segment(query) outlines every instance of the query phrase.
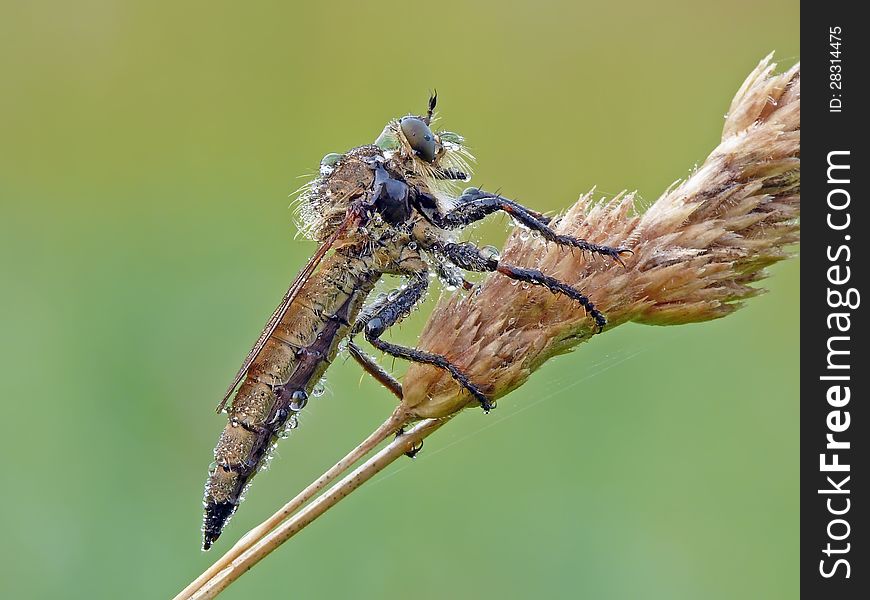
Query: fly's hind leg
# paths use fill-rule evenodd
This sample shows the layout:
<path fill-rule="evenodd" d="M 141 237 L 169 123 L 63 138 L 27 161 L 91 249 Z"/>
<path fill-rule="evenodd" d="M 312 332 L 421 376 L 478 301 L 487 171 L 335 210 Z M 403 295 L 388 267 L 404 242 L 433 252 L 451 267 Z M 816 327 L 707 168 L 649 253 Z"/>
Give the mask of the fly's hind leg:
<path fill-rule="evenodd" d="M 363 332 L 367 340 L 376 348 L 389 355 L 407 360 L 431 365 L 444 369 L 465 389 L 478 401 L 486 413 L 493 408 L 493 404 L 481 390 L 471 382 L 467 376 L 444 356 L 398 345 L 380 339 L 381 335 L 390 327 L 401 320 L 423 297 L 428 286 L 428 277 L 426 273 L 419 273 L 414 276 L 406 287 L 381 304 L 377 310 L 371 312 L 358 320 L 352 333 Z"/>
<path fill-rule="evenodd" d="M 377 363 L 375 359 L 366 353 L 355 343 L 350 341 L 347 347 L 350 354 L 365 371 L 395 395 L 400 401 L 403 399 L 402 390 L 402 384 L 393 376 Z M 404 454 L 410 458 L 415 458 L 423 446 L 423 442 L 421 440 L 420 443 Z M 399 439 L 404 433 L 404 429 L 400 428 L 394 436 Z"/>
<path fill-rule="evenodd" d="M 553 277 L 544 274 L 539 270 L 520 267 L 503 263 L 495 256 L 488 253 L 469 242 L 441 244 L 436 250 L 454 264 L 465 270 L 480 272 L 497 272 L 512 279 L 544 287 L 555 293 L 562 294 L 578 302 L 595 321 L 600 332 L 607 322 L 605 317 L 581 291 Z"/>
<path fill-rule="evenodd" d="M 434 224 L 445 229 L 454 229 L 461 228 L 480 220 L 497 211 L 505 212 L 520 224 L 540 234 L 547 241 L 610 257 L 624 266 L 621 256 L 632 252 L 626 247 L 613 247 L 594 244 L 582 239 L 559 234 L 549 227 L 549 219 L 543 215 L 499 195 L 476 188 L 467 188 L 457 200 L 457 205 L 445 215 L 435 213 L 432 217 Z"/>
<path fill-rule="evenodd" d="M 403 399 L 402 384 L 393 376 L 377 363 L 375 359 L 366 353 L 355 343 L 351 341 L 347 346 L 349 353 L 366 372 L 385 387 L 401 401 Z"/>

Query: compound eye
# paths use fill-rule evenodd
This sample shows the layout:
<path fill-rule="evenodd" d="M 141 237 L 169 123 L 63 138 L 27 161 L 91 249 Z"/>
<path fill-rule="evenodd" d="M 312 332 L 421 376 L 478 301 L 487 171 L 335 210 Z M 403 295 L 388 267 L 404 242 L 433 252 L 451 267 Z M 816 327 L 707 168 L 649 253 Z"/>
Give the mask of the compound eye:
<path fill-rule="evenodd" d="M 432 162 L 435 158 L 437 146 L 435 136 L 429 127 L 421 119 L 414 117 L 405 117 L 399 122 L 403 133 L 419 157 L 427 162 Z"/>
<path fill-rule="evenodd" d="M 333 167 L 343 156 L 342 154 L 334 153 L 330 153 L 325 155 L 321 161 L 321 166 L 326 167 Z"/>

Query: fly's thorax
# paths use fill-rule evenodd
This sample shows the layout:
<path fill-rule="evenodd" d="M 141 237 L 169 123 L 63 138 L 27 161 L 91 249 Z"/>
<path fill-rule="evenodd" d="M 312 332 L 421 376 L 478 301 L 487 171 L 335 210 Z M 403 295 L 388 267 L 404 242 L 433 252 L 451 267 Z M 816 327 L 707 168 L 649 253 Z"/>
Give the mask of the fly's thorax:
<path fill-rule="evenodd" d="M 372 187 L 374 176 L 371 166 L 373 160 L 385 160 L 381 149 L 373 144 L 352 149 L 343 155 L 331 154 L 324 157 L 319 176 L 304 188 L 298 199 L 299 230 L 308 238 L 323 241 L 340 225 L 352 204 Z"/>

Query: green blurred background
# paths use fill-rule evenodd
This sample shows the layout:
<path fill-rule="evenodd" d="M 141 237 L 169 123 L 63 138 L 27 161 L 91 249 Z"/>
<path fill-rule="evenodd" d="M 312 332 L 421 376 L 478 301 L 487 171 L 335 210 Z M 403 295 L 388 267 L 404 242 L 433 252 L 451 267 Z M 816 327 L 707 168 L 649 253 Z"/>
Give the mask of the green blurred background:
<path fill-rule="evenodd" d="M 464 133 L 479 161 L 474 181 L 549 212 L 566 207 L 595 184 L 603 196 L 631 187 L 649 203 L 714 148 L 730 98 L 759 59 L 774 49 L 783 68 L 799 59 L 798 6 L 793 0 L 712 2 L 397 2 L 257 3 L 136 1 L 2 2 L 0 7 L 0 374 L 4 383 L 0 528 L 0 596 L 4 598 L 166 598 L 177 592 L 235 540 L 347 450 L 386 416 L 394 400 L 350 363 L 338 362 L 328 374 L 330 393 L 309 405 L 297 434 L 285 442 L 212 554 L 199 552 L 200 500 L 210 453 L 225 420 L 212 410 L 256 334 L 313 246 L 294 237 L 287 195 L 315 170 L 322 155 L 372 141 L 389 118 L 423 110 L 429 89 L 438 88 L 442 126 Z M 798 260 L 773 267 L 767 293 L 727 320 L 679 328 L 621 327 L 548 364 L 488 417 L 469 411 L 430 440 L 417 462 L 403 461 L 294 539 L 228 590 L 225 597 L 401 598 L 795 598 L 798 593 Z M 489 244 L 504 241 L 506 222 L 498 217 L 474 234 Z M 412 344 L 426 309 L 391 335 Z"/>

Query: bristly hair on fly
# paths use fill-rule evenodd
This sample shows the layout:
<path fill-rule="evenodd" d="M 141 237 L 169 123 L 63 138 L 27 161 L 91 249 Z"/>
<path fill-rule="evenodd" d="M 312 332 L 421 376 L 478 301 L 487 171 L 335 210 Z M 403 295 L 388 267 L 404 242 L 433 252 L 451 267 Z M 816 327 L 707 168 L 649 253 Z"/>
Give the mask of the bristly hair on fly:
<path fill-rule="evenodd" d="M 464 138 L 457 133 L 443 130 L 435 132 L 434 158 L 426 161 L 415 152 L 402 126 L 402 118 L 397 118 L 388 123 L 373 144 L 354 148 L 344 154 L 332 153 L 325 155 L 320 163 L 319 174 L 292 194 L 295 198 L 291 204 L 299 233 L 309 239 L 322 241 L 342 222 L 351 200 L 362 194 L 371 182 L 369 174 L 359 167 L 361 160 L 378 154 L 398 167 L 408 182 L 430 192 L 437 200 L 442 211 L 447 212 L 452 208 L 460 184 L 470 180 L 474 158 L 464 143 Z M 432 95 L 428 114 L 421 116 L 409 115 L 429 124 L 437 119 L 433 113 L 436 96 Z"/>

